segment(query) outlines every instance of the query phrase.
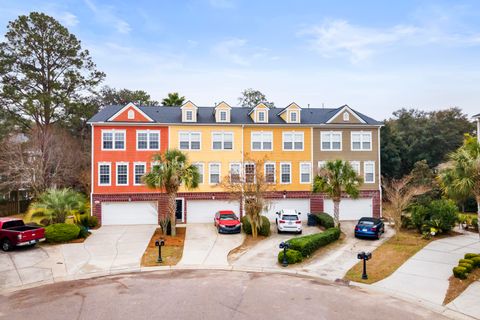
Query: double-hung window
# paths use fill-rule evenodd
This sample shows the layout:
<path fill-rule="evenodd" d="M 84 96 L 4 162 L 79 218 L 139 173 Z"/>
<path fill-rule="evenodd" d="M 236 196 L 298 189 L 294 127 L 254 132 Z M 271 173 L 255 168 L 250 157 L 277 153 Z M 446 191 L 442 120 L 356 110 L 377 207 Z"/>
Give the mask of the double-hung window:
<path fill-rule="evenodd" d="M 331 131 L 329 132 L 321 132 L 321 150 L 324 151 L 341 151 L 342 149 L 342 133 L 340 132 Z"/>
<path fill-rule="evenodd" d="M 265 175 L 265 182 L 268 183 L 275 183 L 275 178 L 276 172 L 275 167 L 275 163 L 265 163 L 264 167 Z"/>
<path fill-rule="evenodd" d="M 233 183 L 237 183 L 241 182 L 241 164 L 239 163 L 230 163 L 230 182 Z"/>
<path fill-rule="evenodd" d="M 124 186 L 128 185 L 128 163 L 117 163 L 116 166 L 116 185 L 119 186 Z"/>
<path fill-rule="evenodd" d="M 185 113 L 185 120 L 188 121 L 193 121 L 193 111 L 191 110 L 186 110 Z"/>
<path fill-rule="evenodd" d="M 221 170 L 220 165 L 219 163 L 210 163 L 209 166 L 209 183 L 212 184 L 216 184 L 220 183 L 220 174 Z"/>
<path fill-rule="evenodd" d="M 251 133 L 251 149 L 255 151 L 270 151 L 272 150 L 273 142 L 273 133 L 271 132 L 256 131 Z"/>
<path fill-rule="evenodd" d="M 304 140 L 304 133 L 302 132 L 284 132 L 283 135 L 283 150 L 287 151 L 294 150 L 299 151 L 303 150 Z"/>
<path fill-rule="evenodd" d="M 364 164 L 364 182 L 367 183 L 374 183 L 375 181 L 375 162 L 373 161 L 365 161 Z"/>
<path fill-rule="evenodd" d="M 302 162 L 304 163 L 300 163 L 300 183 L 305 184 L 310 183 L 311 181 L 311 163 L 309 162 Z"/>
<path fill-rule="evenodd" d="M 102 130 L 102 149 L 105 150 L 125 150 L 125 130 Z"/>
<path fill-rule="evenodd" d="M 372 133 L 370 132 L 352 132 L 351 135 L 351 149 L 355 151 L 368 151 L 372 150 Z"/>
<path fill-rule="evenodd" d="M 111 163 L 99 163 L 99 185 L 102 185 L 106 186 L 111 185 Z"/>
<path fill-rule="evenodd" d="M 201 136 L 200 132 L 180 132 L 179 135 L 179 148 L 182 150 L 200 150 L 201 144 Z"/>
<path fill-rule="evenodd" d="M 267 112 L 262 110 L 261 111 L 257 111 L 257 122 L 267 122 L 266 120 L 266 116 Z"/>
<path fill-rule="evenodd" d="M 146 163 L 134 163 L 134 185 L 141 185 L 142 183 L 142 178 L 144 174 L 145 176 L 146 170 Z"/>
<path fill-rule="evenodd" d="M 193 163 L 192 165 L 196 167 L 199 174 L 199 183 L 204 183 L 204 164 L 202 163 Z"/>
<path fill-rule="evenodd" d="M 350 164 L 355 172 L 356 172 L 357 176 L 360 176 L 360 161 L 350 161 Z"/>
<path fill-rule="evenodd" d="M 227 122 L 227 111 L 221 110 L 219 113 L 219 118 L 220 122 Z"/>
<path fill-rule="evenodd" d="M 297 123 L 299 122 L 298 115 L 298 111 L 292 111 L 289 113 L 290 117 L 290 122 L 293 123 Z"/>
<path fill-rule="evenodd" d="M 249 183 L 253 183 L 255 180 L 255 164 L 253 163 L 246 163 L 245 165 L 245 169 L 244 173 L 245 177 L 245 182 Z"/>
<path fill-rule="evenodd" d="M 160 133 L 161 132 L 157 131 L 145 130 L 147 131 L 137 131 L 137 150 L 159 150 L 160 146 Z"/>
<path fill-rule="evenodd" d="M 232 150 L 233 148 L 233 133 L 231 132 L 216 132 L 212 133 L 212 149 L 215 150 Z"/>
<path fill-rule="evenodd" d="M 280 164 L 281 182 L 283 184 L 290 184 L 291 182 L 291 163 L 282 163 Z"/>

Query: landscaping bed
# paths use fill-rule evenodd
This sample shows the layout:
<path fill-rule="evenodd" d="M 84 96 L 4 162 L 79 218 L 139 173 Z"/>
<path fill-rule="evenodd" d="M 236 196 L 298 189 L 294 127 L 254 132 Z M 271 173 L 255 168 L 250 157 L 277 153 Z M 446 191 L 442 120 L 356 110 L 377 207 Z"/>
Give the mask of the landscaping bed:
<path fill-rule="evenodd" d="M 369 284 L 377 282 L 386 278 L 392 274 L 396 270 L 405 262 L 432 241 L 437 240 L 441 238 L 448 237 L 456 233 L 444 234 L 428 239 L 422 238 L 422 235 L 412 229 L 407 231 L 402 231 L 397 235 L 388 240 L 376 249 L 372 254 L 372 259 L 367 262 L 368 278 L 366 281 L 361 278 L 363 267 L 363 262 L 359 262 L 346 273 L 344 279 L 352 281 L 365 283 Z"/>
<path fill-rule="evenodd" d="M 476 281 L 480 280 L 480 268 L 476 268 L 476 269 L 472 271 L 469 275 L 467 279 L 459 279 L 452 275 L 449 279 L 449 287 L 446 294 L 445 299 L 443 303 L 445 305 L 449 303 L 455 299 L 473 283 Z"/>
<path fill-rule="evenodd" d="M 184 244 L 185 240 L 186 228 L 177 228 L 177 234 L 175 237 L 169 236 L 164 236 L 161 230 L 161 228 L 157 228 L 154 233 L 145 251 L 141 261 L 141 266 L 146 267 L 171 265 L 175 265 L 181 260 L 183 253 Z M 155 241 L 161 238 L 165 239 L 165 246 L 161 247 L 163 263 L 157 263 L 158 253 L 158 247 L 155 246 Z"/>

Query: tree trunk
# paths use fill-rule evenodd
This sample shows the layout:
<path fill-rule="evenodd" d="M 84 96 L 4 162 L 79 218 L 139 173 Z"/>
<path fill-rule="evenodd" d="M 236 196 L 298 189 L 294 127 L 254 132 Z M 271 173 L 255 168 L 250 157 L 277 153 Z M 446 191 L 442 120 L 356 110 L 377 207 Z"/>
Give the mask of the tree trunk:
<path fill-rule="evenodd" d="M 170 216 L 171 232 L 171 236 L 176 236 L 176 193 L 173 192 L 173 193 L 168 194 L 168 212 Z"/>
<path fill-rule="evenodd" d="M 340 201 L 333 200 L 334 204 L 334 217 L 335 227 L 339 228 L 340 229 L 339 213 L 339 209 Z"/>

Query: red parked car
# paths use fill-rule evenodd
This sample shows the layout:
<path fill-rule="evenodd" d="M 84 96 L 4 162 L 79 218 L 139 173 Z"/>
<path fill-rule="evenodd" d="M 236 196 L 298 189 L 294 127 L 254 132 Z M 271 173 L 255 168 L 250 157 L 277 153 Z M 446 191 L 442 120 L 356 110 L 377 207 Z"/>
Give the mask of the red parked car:
<path fill-rule="evenodd" d="M 240 233 L 241 229 L 241 224 L 240 219 L 236 216 L 234 212 L 230 210 L 224 210 L 216 212 L 214 220 L 214 224 L 217 229 L 219 233 Z"/>
<path fill-rule="evenodd" d="M 24 224 L 23 220 L 14 218 L 0 218 L 0 245 L 3 251 L 8 251 L 12 249 L 17 246 L 26 246 L 30 245 L 32 246 L 40 242 L 45 240 L 45 230 L 43 227 L 29 226 Z"/>

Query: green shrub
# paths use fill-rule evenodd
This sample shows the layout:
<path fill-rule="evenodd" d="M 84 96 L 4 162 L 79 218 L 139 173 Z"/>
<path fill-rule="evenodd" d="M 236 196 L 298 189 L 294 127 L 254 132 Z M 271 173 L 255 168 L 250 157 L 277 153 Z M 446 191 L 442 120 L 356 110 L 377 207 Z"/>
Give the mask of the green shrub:
<path fill-rule="evenodd" d="M 411 216 L 412 222 L 419 232 L 430 232 L 432 228 L 439 233 L 443 232 L 447 232 L 453 229 L 458 218 L 457 211 L 457 207 L 453 201 L 442 199 L 440 200 L 435 200 L 427 205 L 417 205 L 411 208 Z"/>
<path fill-rule="evenodd" d="M 293 238 L 287 241 L 290 245 L 290 249 L 300 251 L 303 257 L 307 257 L 314 253 L 317 249 L 337 240 L 340 236 L 340 230 L 337 228 L 330 228 L 323 232 L 305 236 L 301 237 Z"/>
<path fill-rule="evenodd" d="M 474 265 L 472 264 L 474 264 L 473 260 L 469 259 L 460 259 L 459 261 L 459 265 L 461 263 L 466 263 Z"/>
<path fill-rule="evenodd" d="M 45 233 L 46 241 L 53 243 L 67 242 L 74 239 L 78 238 L 80 232 L 80 228 L 74 224 L 59 223 L 50 225 L 45 228 Z"/>
<path fill-rule="evenodd" d="M 271 232 L 270 226 L 270 222 L 266 216 L 262 216 L 262 224 L 259 229 L 258 231 L 258 235 L 265 236 L 269 236 Z M 247 216 L 243 216 L 241 219 L 242 227 L 245 233 L 248 234 L 252 234 L 252 228 Z"/>
<path fill-rule="evenodd" d="M 480 268 L 480 256 L 476 257 L 471 258 L 472 262 L 473 260 L 473 266 L 477 268 Z"/>
<path fill-rule="evenodd" d="M 335 226 L 333 217 L 332 217 L 327 213 L 317 213 L 319 214 L 315 214 L 315 216 L 317 223 L 327 229 L 332 228 Z"/>
<path fill-rule="evenodd" d="M 78 237 L 79 238 L 86 238 L 91 234 L 88 231 L 88 230 L 85 226 L 79 225 L 80 231 Z"/>
<path fill-rule="evenodd" d="M 459 266 L 453 268 L 453 273 L 456 278 L 462 279 L 466 279 L 468 275 L 468 271 L 467 273 L 466 268 Z"/>
<path fill-rule="evenodd" d="M 294 264 L 302 261 L 303 259 L 302 255 L 299 251 L 291 249 L 287 249 L 286 254 L 286 256 L 288 264 Z M 284 252 L 283 250 L 279 252 L 278 257 L 278 261 L 281 265 L 283 262 L 283 258 Z"/>
<path fill-rule="evenodd" d="M 88 227 L 91 228 L 96 228 L 98 225 L 98 218 L 95 216 L 89 216 L 88 219 Z"/>
<path fill-rule="evenodd" d="M 457 266 L 465 268 L 467 273 L 470 273 L 473 269 L 473 265 L 468 263 L 459 263 L 459 265 Z"/>
<path fill-rule="evenodd" d="M 472 253 L 467 253 L 464 255 L 464 259 L 471 259 L 476 257 L 480 257 L 480 254 Z"/>
<path fill-rule="evenodd" d="M 478 217 L 474 217 L 473 219 L 472 217 L 472 228 L 476 231 L 478 232 L 479 230 Z"/>
<path fill-rule="evenodd" d="M 426 221 L 429 220 L 429 211 L 427 207 L 422 205 L 417 205 L 412 207 L 411 216 L 411 221 L 412 223 L 415 227 L 420 233 L 422 231 L 422 227 L 424 226 Z"/>

